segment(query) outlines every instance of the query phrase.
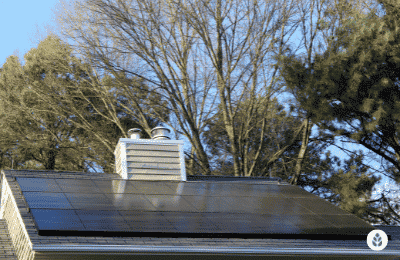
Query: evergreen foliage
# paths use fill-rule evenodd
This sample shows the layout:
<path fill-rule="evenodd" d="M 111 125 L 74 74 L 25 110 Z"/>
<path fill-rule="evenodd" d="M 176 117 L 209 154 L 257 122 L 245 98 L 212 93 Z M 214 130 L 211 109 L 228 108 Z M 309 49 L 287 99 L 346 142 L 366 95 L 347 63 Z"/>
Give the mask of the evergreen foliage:
<path fill-rule="evenodd" d="M 322 54 L 316 56 L 312 66 L 306 66 L 302 60 L 292 55 L 288 55 L 284 58 L 282 72 L 288 87 L 294 91 L 302 108 L 307 111 L 312 121 L 322 129 L 329 131 L 333 135 L 346 137 L 353 142 L 361 144 L 383 158 L 387 163 L 388 175 L 400 183 L 400 145 L 399 141 L 400 97 L 399 81 L 400 69 L 400 56 L 399 11 L 400 5 L 399 1 L 386 0 L 381 2 L 387 14 L 382 18 L 373 13 L 366 16 L 360 15 L 346 21 L 343 26 L 337 28 L 335 35 L 330 41 L 327 50 Z"/>

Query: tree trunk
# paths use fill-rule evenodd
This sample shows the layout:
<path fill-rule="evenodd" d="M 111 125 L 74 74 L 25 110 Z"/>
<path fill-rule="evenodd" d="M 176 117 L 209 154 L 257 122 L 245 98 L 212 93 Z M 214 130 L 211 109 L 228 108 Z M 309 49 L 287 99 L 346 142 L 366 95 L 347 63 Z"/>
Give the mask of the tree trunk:
<path fill-rule="evenodd" d="M 55 168 L 55 161 L 57 152 L 53 149 L 50 149 L 47 153 L 47 158 L 45 158 L 44 166 L 46 170 L 54 170 Z"/>
<path fill-rule="evenodd" d="M 216 8 L 216 18 L 217 40 L 216 64 L 217 74 L 217 82 L 222 105 L 223 109 L 223 114 L 225 127 L 228 137 L 230 144 L 230 149 L 233 157 L 234 165 L 234 176 L 240 176 L 239 162 L 237 144 L 231 109 L 230 86 L 226 86 L 226 83 L 224 79 L 223 66 L 223 60 L 222 39 L 223 33 L 221 11 L 221 0 L 218 0 Z M 225 91 L 227 92 L 226 95 L 228 96 L 225 96 Z"/>
<path fill-rule="evenodd" d="M 193 135 L 194 139 L 192 142 L 195 146 L 193 147 L 192 145 L 192 148 L 196 154 L 198 158 L 198 161 L 202 169 L 202 174 L 205 175 L 211 175 L 210 167 L 208 158 L 206 153 L 205 153 L 203 145 L 201 143 L 199 135 L 197 133 Z"/>
<path fill-rule="evenodd" d="M 309 121 L 309 120 L 308 116 L 305 120 L 305 125 L 302 137 L 302 143 L 301 148 L 299 152 L 298 157 L 296 162 L 295 171 L 293 178 L 291 179 L 291 183 L 292 185 L 296 185 L 299 177 L 301 173 L 302 162 L 303 162 L 308 145 L 309 141 L 309 137 L 312 125 Z"/>

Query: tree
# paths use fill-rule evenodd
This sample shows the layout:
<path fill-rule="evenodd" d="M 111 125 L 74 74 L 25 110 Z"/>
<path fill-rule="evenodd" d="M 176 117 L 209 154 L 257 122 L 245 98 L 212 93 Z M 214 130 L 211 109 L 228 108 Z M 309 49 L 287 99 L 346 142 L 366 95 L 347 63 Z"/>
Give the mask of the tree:
<path fill-rule="evenodd" d="M 391 225 L 400 225 L 400 205 L 399 194 L 400 190 L 398 185 L 395 185 L 395 183 L 390 183 L 392 184 L 386 185 L 380 192 L 380 194 L 378 198 L 368 200 L 369 207 L 367 209 L 367 215 L 368 219 L 371 223 Z"/>
<path fill-rule="evenodd" d="M 368 204 L 368 200 L 370 200 L 373 186 L 381 179 L 372 175 L 365 166 L 362 165 L 363 154 L 361 153 L 358 157 L 352 156 L 349 160 L 345 161 L 346 165 L 336 173 L 331 176 L 326 182 L 333 194 L 327 197 L 328 200 L 338 205 L 343 209 L 364 219 L 367 219 L 367 210 L 372 208 Z"/>
<path fill-rule="evenodd" d="M 298 155 L 297 162 L 294 168 L 294 173 L 290 181 L 292 184 L 296 184 L 303 170 L 302 166 L 307 152 L 311 131 L 315 123 L 311 119 L 311 112 L 305 107 L 300 105 L 300 100 L 309 100 L 308 93 L 302 90 L 313 83 L 308 71 L 313 71 L 316 57 L 326 49 L 336 29 L 339 28 L 351 18 L 356 17 L 363 16 L 366 10 L 375 10 L 374 4 L 367 1 L 348 1 L 344 0 L 334 1 L 311 0 L 302 2 L 299 7 L 300 13 L 300 29 L 301 37 L 298 46 L 285 46 L 285 50 L 283 54 L 276 57 L 284 83 L 287 87 L 287 91 L 291 93 L 295 99 L 295 107 L 299 108 L 298 112 L 303 118 L 302 145 Z M 300 49 L 304 52 L 297 54 L 294 54 Z M 297 63 L 292 63 L 291 60 L 296 60 Z"/>
<path fill-rule="evenodd" d="M 358 11 L 353 2 L 339 1 L 335 8 L 327 9 L 327 15 L 318 22 L 326 41 L 326 50 L 316 54 L 310 63 L 303 58 L 291 53 L 282 58 L 282 75 L 288 87 L 292 92 L 301 109 L 307 112 L 312 122 L 318 126 L 321 131 L 318 138 L 325 142 L 332 140 L 337 136 L 345 137 L 350 142 L 361 144 L 378 155 L 383 159 L 385 169 L 382 173 L 398 181 L 396 141 L 397 132 L 395 116 L 398 88 L 398 46 L 398 36 L 397 32 L 398 16 L 398 3 L 391 1 L 382 1 L 386 14 L 382 19 L 378 14 L 379 8 L 371 4 L 368 13 Z M 377 200 L 366 200 L 366 208 L 364 203 L 361 208 L 355 204 L 355 198 L 359 195 L 355 189 L 355 185 L 336 189 L 336 194 L 345 192 L 342 197 L 354 202 L 349 203 L 357 213 L 362 209 L 364 219 L 374 221 L 378 219 L 387 223 L 392 223 L 398 216 L 395 210 L 395 206 L 384 196 Z M 333 178 L 344 185 L 353 178 L 351 171 L 335 172 L 340 178 Z M 387 206 L 379 210 L 376 206 L 377 202 Z M 316 186 L 324 187 L 324 183 L 317 180 Z M 308 179 L 306 175 L 299 177 Z M 369 179 L 363 176 L 363 180 Z"/>
<path fill-rule="evenodd" d="M 31 160 L 41 163 L 45 169 L 55 169 L 55 163 L 57 155 L 59 151 L 58 147 L 62 142 L 64 146 L 70 146 L 68 140 L 64 140 L 62 132 L 66 129 L 62 121 L 58 119 L 51 114 L 41 114 L 41 118 L 37 120 L 33 119 L 38 115 L 31 110 L 25 110 L 21 109 L 25 102 L 31 103 L 28 99 L 32 100 L 35 98 L 25 92 L 29 87 L 25 73 L 21 65 L 16 57 L 12 56 L 7 59 L 2 69 L 0 77 L 1 95 L 1 105 L 3 133 L 5 134 L 3 137 L 4 144 L 10 148 L 18 147 L 17 151 L 12 158 L 12 161 L 15 157 L 15 166 Z M 16 160 L 16 155 L 24 161 Z M 39 106 L 45 107 L 45 104 L 36 104 Z M 80 164 L 76 163 L 78 169 Z"/>
<path fill-rule="evenodd" d="M 344 136 L 351 142 L 360 144 L 383 158 L 388 176 L 400 183 L 400 148 L 398 139 L 399 127 L 399 104 L 400 92 L 398 84 L 400 58 L 399 47 L 399 1 L 381 1 L 387 14 L 381 19 L 373 12 L 366 15 L 354 14 L 355 18 L 350 19 L 335 31 L 335 37 L 330 41 L 327 51 L 315 57 L 313 68 L 306 68 L 302 62 L 295 58 L 289 57 L 285 60 L 286 66 L 285 72 L 293 89 L 296 88 L 299 94 L 298 100 L 302 108 L 310 112 L 312 121 L 321 128 L 328 131 L 332 136 Z"/>
<path fill-rule="evenodd" d="M 177 127 L 173 128 L 190 141 L 192 148 L 191 158 L 197 158 L 197 162 L 205 175 L 210 173 L 208 157 L 201 141 L 203 132 L 208 127 L 205 123 L 215 112 L 218 104 L 221 109 L 233 159 L 235 175 L 240 175 L 242 171 L 239 160 L 239 135 L 235 134 L 234 125 L 238 123 L 236 117 L 235 104 L 258 95 L 270 96 L 277 91 L 275 74 L 277 69 L 272 74 L 267 71 L 270 64 L 268 57 L 276 47 L 282 46 L 291 30 L 289 17 L 295 12 L 294 1 L 269 1 L 237 0 L 228 2 L 196 0 L 190 1 L 161 1 L 135 0 L 127 1 L 90 0 L 76 4 L 75 14 L 65 16 L 62 23 L 66 25 L 68 38 L 73 39 L 84 57 L 103 69 L 114 75 L 120 71 L 142 78 L 162 95 L 168 103 L 168 107 L 173 113 L 173 120 L 163 121 L 173 127 L 175 120 Z M 251 113 L 254 106 L 250 101 L 247 112 Z"/>
<path fill-rule="evenodd" d="M 298 134 L 296 139 L 295 133 L 301 124 L 297 119 L 286 114 L 282 105 L 279 105 L 277 99 L 275 98 L 271 100 L 267 111 L 264 110 L 262 101 L 251 100 L 259 106 L 252 110 L 251 116 L 248 116 L 247 110 L 248 108 L 247 100 L 239 105 L 241 107 L 237 109 L 237 124 L 235 124 L 235 130 L 239 144 L 239 161 L 243 171 L 242 176 L 265 176 L 270 173 L 276 176 L 277 172 L 272 173 L 273 166 L 285 164 L 284 168 L 291 159 L 285 161 L 284 157 L 293 152 L 298 146 Z M 209 128 L 204 135 L 204 140 L 216 164 L 214 171 L 225 175 L 233 175 L 234 173 L 232 156 L 224 123 L 222 112 L 219 112 L 208 122 Z M 283 147 L 287 147 L 284 152 L 280 152 Z M 286 167 L 286 174 L 291 170 Z M 288 176 L 278 176 L 286 179 Z"/>
<path fill-rule="evenodd" d="M 134 79 L 119 75 L 117 79 L 105 76 L 100 78 L 91 67 L 72 55 L 70 47 L 55 36 L 50 36 L 39 44 L 38 48 L 30 50 L 25 56 L 25 65 L 21 66 L 15 57 L 10 57 L 2 68 L 0 85 L 1 89 L 0 96 L 2 108 L 2 121 L 19 152 L 24 151 L 25 161 L 33 160 L 42 164 L 45 169 L 87 170 L 99 166 L 106 172 L 114 172 L 114 147 L 121 136 L 127 137 L 126 133 L 129 128 L 139 127 L 150 132 L 149 128 L 156 126 L 159 122 L 150 116 L 151 112 L 144 102 L 137 103 L 142 98 L 150 100 L 157 99 L 158 96 L 143 90 L 147 87 Z M 114 80 L 120 84 L 124 84 L 131 91 L 122 93 L 112 88 L 117 84 Z M 152 111 L 156 111 L 161 114 L 168 115 L 166 110 L 161 111 L 158 107 L 151 107 Z M 127 95 L 135 95 L 134 99 Z M 132 107 L 132 102 L 138 106 Z"/>
<path fill-rule="evenodd" d="M 374 175 L 369 171 L 369 167 L 363 164 L 364 155 L 360 150 L 356 155 L 352 154 L 348 160 L 345 159 L 344 166 L 336 156 L 332 156 L 328 150 L 325 160 L 311 154 L 311 160 L 306 160 L 306 162 L 305 169 L 306 174 L 300 176 L 298 184 L 304 188 L 307 188 L 311 192 L 338 206 L 344 210 L 365 220 L 372 223 L 377 223 L 371 218 L 372 212 L 376 212 L 376 207 L 372 202 L 372 192 L 375 185 L 381 178 Z M 314 148 L 309 151 L 313 153 Z"/>

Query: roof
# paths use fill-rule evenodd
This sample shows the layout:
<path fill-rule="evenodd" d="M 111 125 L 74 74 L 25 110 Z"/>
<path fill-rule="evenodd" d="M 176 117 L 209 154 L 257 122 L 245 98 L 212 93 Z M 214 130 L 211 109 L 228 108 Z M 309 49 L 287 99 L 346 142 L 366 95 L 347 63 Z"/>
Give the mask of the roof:
<path fill-rule="evenodd" d="M 13 196 L 21 216 L 20 221 L 24 224 L 31 248 L 39 254 L 64 251 L 89 251 L 102 252 L 121 251 L 135 253 L 162 253 L 211 254 L 298 255 L 316 254 L 325 255 L 375 255 L 391 257 L 400 254 L 400 240 L 391 240 L 384 251 L 371 251 L 365 240 L 360 240 L 360 236 L 366 237 L 366 232 L 375 228 L 362 220 L 326 202 L 322 199 L 299 188 L 282 182 L 277 179 L 252 179 L 217 177 L 188 177 L 187 183 L 170 181 L 162 183 L 168 192 L 157 190 L 126 192 L 127 187 L 145 187 L 148 181 L 123 181 L 118 174 L 100 174 L 73 172 L 2 170 L 2 180 L 7 182 L 9 191 L 3 190 L 2 196 L 8 192 Z M 136 230 L 132 233 L 132 222 L 127 224 L 131 230 L 111 230 L 109 226 L 99 225 L 89 218 L 77 231 L 76 226 L 71 230 L 65 229 L 58 233 L 60 226 L 48 228 L 40 218 L 45 216 L 36 213 L 41 210 L 54 210 L 54 206 L 43 205 L 33 199 L 37 195 L 48 193 L 59 193 L 67 196 L 69 204 L 62 204 L 63 210 L 86 210 L 80 206 L 92 207 L 93 212 L 101 210 L 98 206 L 103 204 L 98 200 L 82 202 L 69 200 L 77 194 L 82 194 L 82 187 L 68 185 L 72 181 L 86 185 L 90 183 L 105 184 L 97 194 L 110 197 L 123 194 L 133 197 L 143 196 L 153 207 L 139 210 L 147 213 L 147 217 L 141 220 L 145 227 L 150 227 L 149 223 L 155 223 L 156 235 Z M 202 214 L 204 223 L 193 230 L 193 222 L 188 221 L 190 227 L 163 233 L 157 223 L 163 218 L 154 219 L 155 215 L 163 215 L 173 227 L 179 226 L 177 221 L 182 219 L 181 214 Z M 265 221 L 260 224 L 251 217 L 262 215 L 261 209 L 270 210 L 278 217 L 270 221 Z M 58 190 L 42 190 L 54 186 L 44 185 L 41 179 L 65 185 Z M 108 185 L 111 181 L 117 184 L 125 183 L 125 192 L 111 190 Z M 190 201 L 182 211 L 182 203 L 175 203 L 176 209 L 171 208 L 172 195 L 178 201 Z M 213 215 L 212 223 L 218 227 L 221 232 L 211 232 L 211 224 L 207 215 Z M 124 199 L 117 206 L 115 210 L 119 212 L 124 211 Z M 121 232 L 110 236 L 99 234 L 105 229 L 110 232 Z M 240 217 L 246 216 L 250 218 L 239 223 L 234 221 Z M 155 199 L 162 202 L 164 196 L 164 206 L 156 207 Z M 207 195 L 197 195 L 200 185 Z M 235 236 L 217 236 L 227 234 L 230 229 Z M 233 206 L 237 201 L 241 201 L 242 208 Z M 288 214 L 293 214 L 295 209 L 297 218 L 289 218 Z M 234 198 L 231 203 L 220 198 Z M 255 199 L 265 204 L 254 204 Z M 353 240 L 343 240 L 351 235 Z M 86 223 L 94 223 L 90 229 Z M 333 233 L 341 236 L 332 238 Z M 34 190 L 38 187 L 42 187 L 41 191 Z M 28 178 L 33 178 L 30 186 Z M 122 236 L 122 232 L 132 235 Z M 272 201 L 286 202 L 276 204 Z M 299 206 L 293 203 L 301 201 Z M 232 218 L 220 218 L 225 215 Z M 203 204 L 198 199 L 206 200 Z M 222 207 L 225 211 L 219 212 Z M 258 189 L 258 193 L 253 192 Z"/>

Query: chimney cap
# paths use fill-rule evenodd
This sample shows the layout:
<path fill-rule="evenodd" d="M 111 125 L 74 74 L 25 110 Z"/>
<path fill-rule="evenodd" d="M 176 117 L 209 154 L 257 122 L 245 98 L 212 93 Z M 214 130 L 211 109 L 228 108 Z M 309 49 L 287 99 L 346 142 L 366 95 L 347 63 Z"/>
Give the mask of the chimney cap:
<path fill-rule="evenodd" d="M 160 126 L 156 127 L 151 130 L 152 139 L 157 140 L 168 140 L 170 139 L 168 135 L 169 135 L 170 131 L 168 128 Z"/>
<path fill-rule="evenodd" d="M 140 139 L 141 133 L 142 130 L 138 128 L 131 128 L 133 129 L 129 129 L 127 133 L 129 136 L 130 134 L 131 139 Z"/>

